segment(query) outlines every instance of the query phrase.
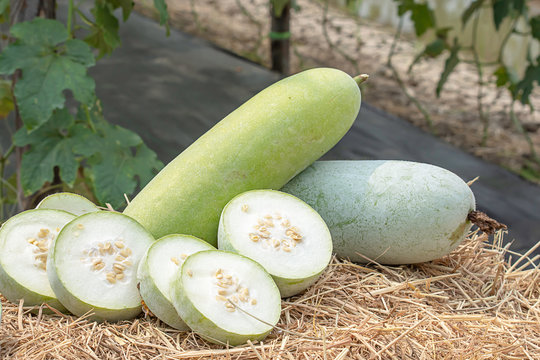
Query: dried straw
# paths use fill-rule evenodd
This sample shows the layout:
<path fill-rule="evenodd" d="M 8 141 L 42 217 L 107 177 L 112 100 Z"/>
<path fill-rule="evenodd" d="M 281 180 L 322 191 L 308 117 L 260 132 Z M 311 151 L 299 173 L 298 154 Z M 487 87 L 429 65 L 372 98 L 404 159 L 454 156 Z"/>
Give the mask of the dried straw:
<path fill-rule="evenodd" d="M 489 244 L 485 235 L 474 233 L 452 254 L 436 261 L 416 265 L 393 267 L 375 264 L 361 265 L 334 259 L 318 283 L 300 296 L 284 300 L 280 323 L 265 341 L 232 348 L 209 344 L 192 332 L 180 332 L 167 327 L 154 318 L 142 318 L 113 324 L 101 324 L 65 315 L 32 314 L 20 304 L 12 304 L 2 299 L 4 310 L 0 333 L 0 358 L 5 359 L 283 359 L 475 359 L 486 358 L 509 359 L 540 359 L 540 268 L 536 259 L 512 253 L 503 242 L 503 232 L 498 232 Z"/>

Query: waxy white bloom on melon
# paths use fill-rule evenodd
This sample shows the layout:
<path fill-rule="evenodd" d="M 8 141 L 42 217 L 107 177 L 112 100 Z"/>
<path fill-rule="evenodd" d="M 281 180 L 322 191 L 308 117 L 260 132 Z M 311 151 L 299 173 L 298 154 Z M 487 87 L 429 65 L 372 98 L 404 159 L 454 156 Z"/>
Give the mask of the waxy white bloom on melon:
<path fill-rule="evenodd" d="M 314 283 L 330 262 L 332 253 L 332 242 L 330 233 L 324 221 L 316 211 L 300 199 L 285 193 L 273 190 L 256 190 L 243 193 L 235 197 L 225 206 L 219 224 L 218 239 L 219 249 L 233 251 L 259 262 L 273 277 L 281 292 L 281 297 L 287 297 L 300 293 Z"/>
<path fill-rule="evenodd" d="M 170 296 L 170 286 L 171 280 L 178 271 L 187 257 L 197 252 L 205 250 L 217 250 L 212 246 L 203 240 L 187 235 L 183 235 L 173 234 L 160 238 L 149 247 L 140 263 L 137 275 L 140 293 L 146 305 L 154 315 L 167 324 L 172 327 L 181 330 L 188 330 L 189 328 L 176 312 Z"/>
<path fill-rule="evenodd" d="M 76 217 L 64 211 L 45 209 L 30 210 L 17 214 L 4 223 L 0 229 L 0 293 L 12 302 L 17 302 L 23 298 L 25 306 L 39 305 L 45 303 L 60 311 L 66 310 L 57 299 L 49 283 L 46 271 L 49 248 L 56 238 L 64 225 Z"/>
<path fill-rule="evenodd" d="M 468 214 L 475 209 L 475 197 L 468 185 L 457 175 L 445 169 L 433 165 L 403 161 L 317 161 L 281 189 L 304 200 L 320 213 L 328 225 L 332 234 L 335 252 L 340 256 L 358 262 L 369 262 L 368 258 L 384 264 L 405 264 L 423 262 L 442 257 L 458 246 L 468 232 L 472 224 L 468 219 Z"/>
<path fill-rule="evenodd" d="M 92 312 L 90 319 L 101 321 L 113 321 L 133 318 L 141 312 L 141 300 L 137 287 L 136 270 L 144 253 L 154 240 L 150 233 L 134 220 L 124 215 L 113 212 L 101 211 L 83 215 L 68 223 L 60 233 L 50 250 L 47 266 L 47 272 L 51 286 L 58 298 L 69 311 L 79 316 Z"/>
<path fill-rule="evenodd" d="M 197 252 L 188 257 L 171 283 L 171 298 L 178 313 L 191 329 L 211 342 L 228 344 L 233 346 L 243 344 L 248 341 L 263 340 L 277 323 L 279 319 L 281 310 L 281 302 L 279 291 L 271 276 L 256 262 L 243 256 L 233 253 L 215 250 Z"/>
<path fill-rule="evenodd" d="M 77 194 L 66 192 L 61 192 L 59 193 L 51 194 L 43 199 L 36 207 L 38 209 L 53 209 L 66 211 L 75 215 L 79 216 L 87 213 L 99 211 L 100 209 L 93 203 L 89 200 L 82 196 Z"/>

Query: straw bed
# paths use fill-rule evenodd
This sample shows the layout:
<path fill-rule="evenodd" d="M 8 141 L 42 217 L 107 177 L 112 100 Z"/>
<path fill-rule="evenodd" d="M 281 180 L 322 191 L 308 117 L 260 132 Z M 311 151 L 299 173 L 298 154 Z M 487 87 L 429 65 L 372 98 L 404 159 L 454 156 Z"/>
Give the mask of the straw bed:
<path fill-rule="evenodd" d="M 335 259 L 317 283 L 303 294 L 282 302 L 282 315 L 278 326 L 264 342 L 233 348 L 209 344 L 191 332 L 179 332 L 148 316 L 115 324 L 100 324 L 80 318 L 62 315 L 32 314 L 20 304 L 11 304 L 2 298 L 3 317 L 0 329 L 0 358 L 5 359 L 304 359 L 493 359 L 540 359 L 540 271 L 537 260 L 509 252 L 503 242 L 503 232 L 498 232 L 489 244 L 486 236 L 474 233 L 452 254 L 436 261 L 410 266 L 389 267 L 376 264 L 360 265 Z"/>

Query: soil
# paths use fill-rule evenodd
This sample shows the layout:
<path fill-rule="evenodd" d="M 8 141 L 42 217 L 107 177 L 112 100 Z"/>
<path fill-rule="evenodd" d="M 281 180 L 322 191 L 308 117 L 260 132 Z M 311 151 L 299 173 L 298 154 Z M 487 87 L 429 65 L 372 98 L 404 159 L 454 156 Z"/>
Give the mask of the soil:
<path fill-rule="evenodd" d="M 478 111 L 479 90 L 477 72 L 473 65 L 460 63 L 450 76 L 439 99 L 434 91 L 444 65 L 445 57 L 421 60 L 410 73 L 406 71 L 421 48 L 413 38 L 401 36 L 395 49 L 392 63 L 410 96 L 406 95 L 396 80 L 392 70 L 387 64 L 396 30 L 367 20 L 352 16 L 344 10 L 332 7 L 328 8 L 325 18 L 324 3 L 314 0 L 296 0 L 301 10 L 292 12 L 291 17 L 292 48 L 291 69 L 292 74 L 310 67 L 325 66 L 339 68 L 351 74 L 366 73 L 371 76 L 363 89 L 363 99 L 370 104 L 409 121 L 417 126 L 434 133 L 442 139 L 479 157 L 507 168 L 533 181 L 540 183 L 540 164 L 534 162 L 529 144 L 509 115 L 511 100 L 505 89 L 497 89 L 493 82 L 483 87 L 480 97 L 489 123 L 487 141 L 482 145 L 484 126 Z M 171 26 L 180 30 L 200 37 L 237 54 L 270 67 L 269 40 L 267 35 L 270 30 L 268 0 L 177 0 L 168 2 Z M 537 111 L 520 104 L 515 107 L 517 115 L 536 150 L 540 153 L 540 118 Z M 137 0 L 137 11 L 155 17 L 152 0 Z M 428 112 L 433 125 L 429 126 L 426 118 L 411 99 L 412 95 Z M 534 109 L 540 108 L 540 94 L 536 88 L 530 99 Z M 495 69 L 484 69 L 484 74 L 492 74 Z"/>

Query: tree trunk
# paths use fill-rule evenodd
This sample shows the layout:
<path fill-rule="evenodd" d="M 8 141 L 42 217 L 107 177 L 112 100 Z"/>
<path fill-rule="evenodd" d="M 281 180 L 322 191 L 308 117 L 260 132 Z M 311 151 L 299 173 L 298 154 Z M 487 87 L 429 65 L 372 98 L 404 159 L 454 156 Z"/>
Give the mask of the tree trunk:
<path fill-rule="evenodd" d="M 282 13 L 278 17 L 276 14 L 273 5 L 270 7 L 271 15 L 271 31 L 270 35 L 271 47 L 271 52 L 272 70 L 277 71 L 285 75 L 290 74 L 290 2 L 284 6 Z"/>

